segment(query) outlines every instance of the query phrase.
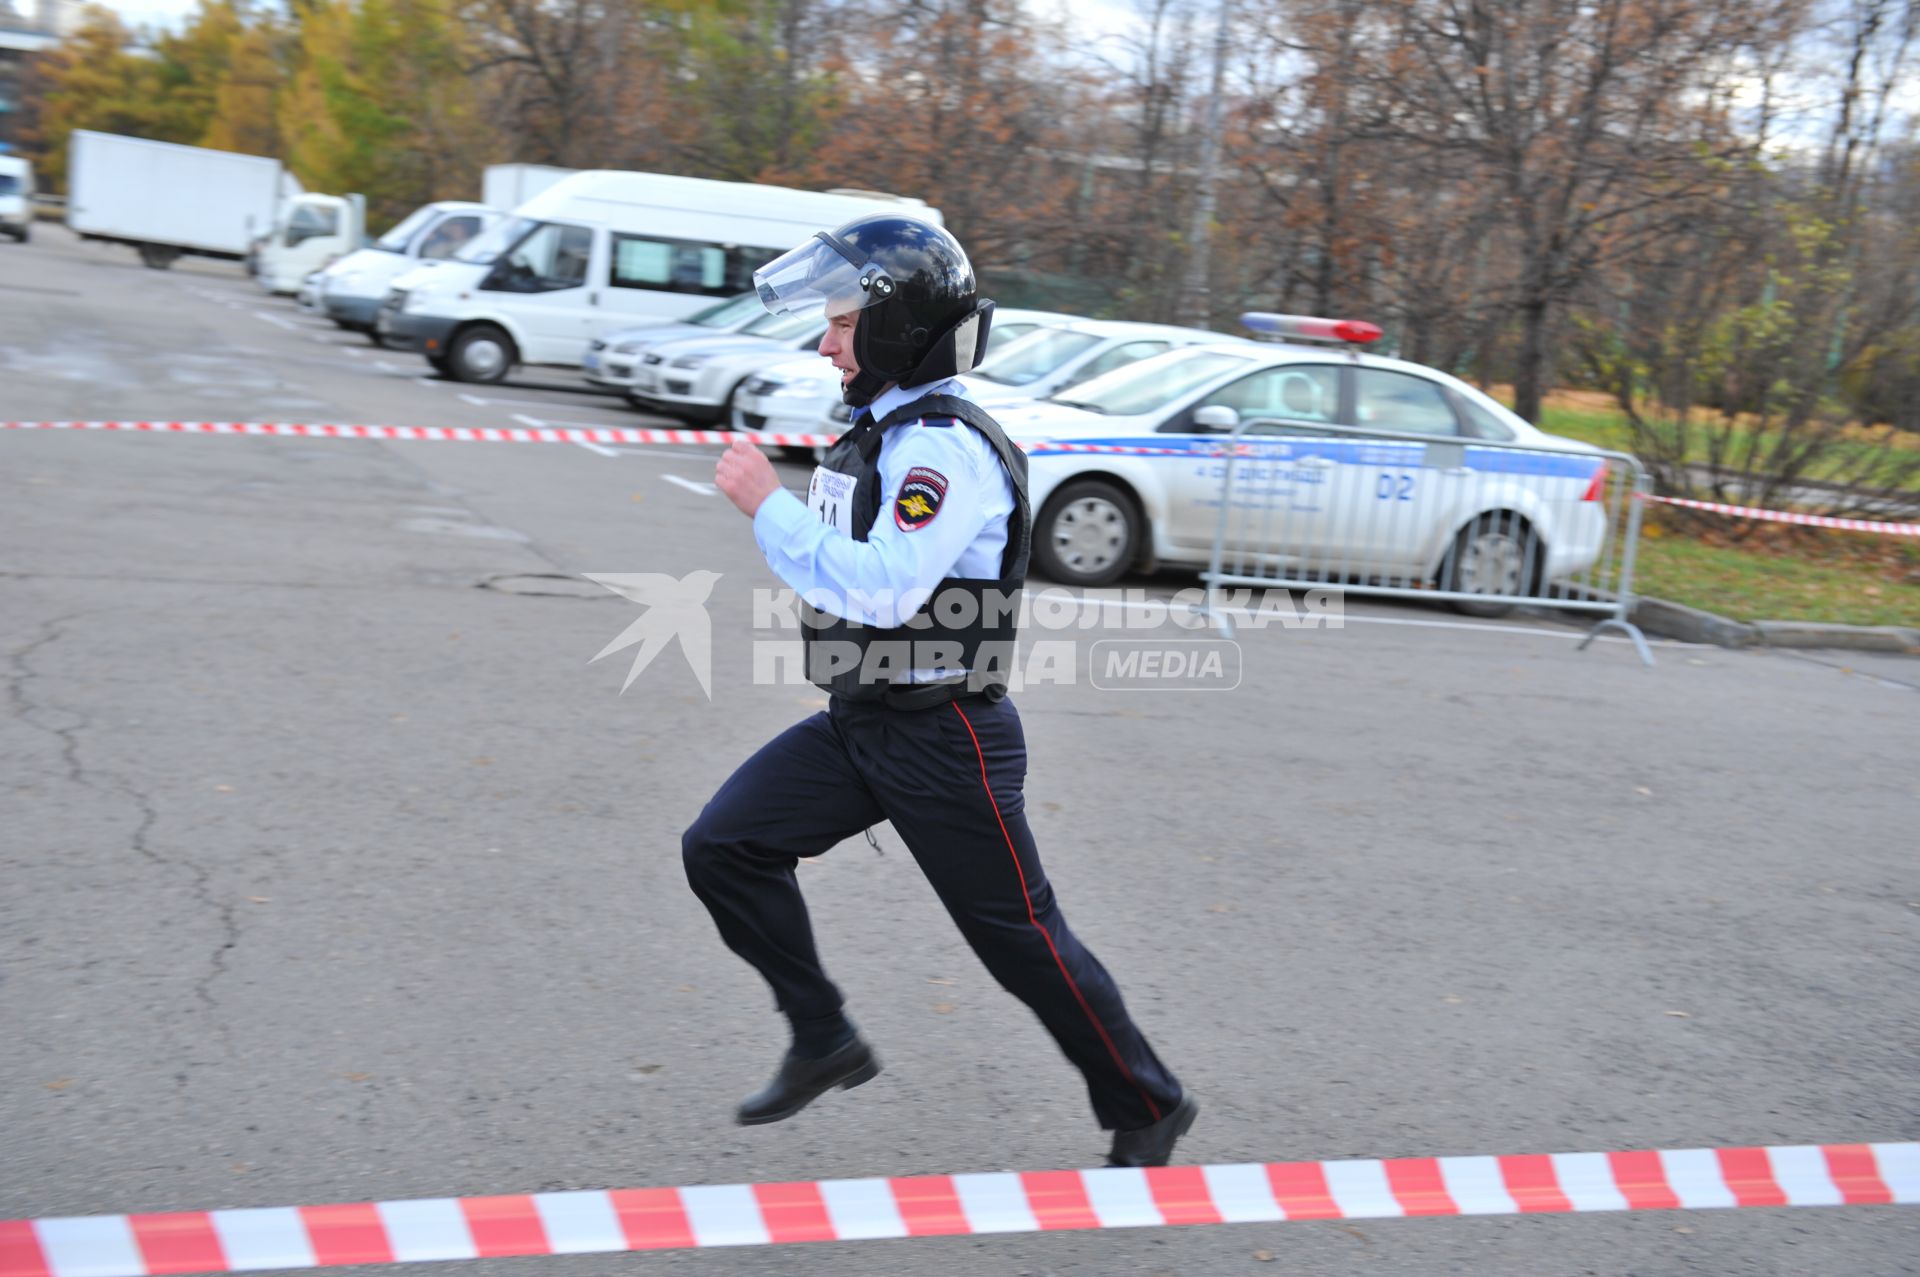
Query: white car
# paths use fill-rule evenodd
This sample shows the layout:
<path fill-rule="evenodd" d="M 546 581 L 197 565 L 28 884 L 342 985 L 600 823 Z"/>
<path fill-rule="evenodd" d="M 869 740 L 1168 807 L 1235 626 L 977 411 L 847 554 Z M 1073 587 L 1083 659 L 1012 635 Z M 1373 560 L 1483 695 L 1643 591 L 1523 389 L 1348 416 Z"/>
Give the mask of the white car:
<path fill-rule="evenodd" d="M 763 314 L 737 332 L 682 339 L 657 345 L 640 357 L 626 392 L 629 401 L 638 408 L 701 423 L 724 421 L 735 390 L 761 370 L 819 342 L 827 327 L 820 317 Z"/>
<path fill-rule="evenodd" d="M 1097 587 L 1135 568 L 1208 564 L 1221 519 L 1225 437 L 1246 420 L 1245 455 L 1236 461 L 1228 550 L 1265 564 L 1336 577 L 1404 576 L 1466 593 L 1523 594 L 1593 565 L 1606 540 L 1604 461 L 1588 444 L 1541 432 L 1471 386 L 1428 367 L 1358 352 L 1303 344 L 1225 343 L 1174 350 L 1127 366 L 1041 400 L 994 410 L 1010 438 L 1029 447 L 1029 493 L 1035 515 L 1033 553 L 1036 570 L 1061 583 Z M 1081 454 L 1044 445 L 1048 442 L 1148 448 L 1164 455 Z M 1351 433 L 1355 429 L 1431 436 L 1430 442 L 1398 441 Z M 1492 601 L 1458 606 L 1488 616 L 1508 609 Z M 1524 445 L 1538 452 L 1472 446 L 1480 440 Z"/>
<path fill-rule="evenodd" d="M 1030 332 L 994 352 L 966 377 L 973 399 L 990 408 L 1003 404 L 1044 397 L 1138 361 L 1178 347 L 1245 340 L 1204 329 L 1132 322 L 1085 319 Z"/>
<path fill-rule="evenodd" d="M 738 331 L 767 314 L 756 292 L 743 292 L 697 312 L 684 320 L 626 327 L 602 334 L 591 342 L 580 364 L 588 382 L 622 391 L 632 385 L 634 370 L 645 352 L 657 345 L 686 338 Z"/>
<path fill-rule="evenodd" d="M 844 429 L 847 419 L 841 398 L 840 375 L 827 360 L 815 353 L 769 364 L 740 386 L 731 401 L 731 427 L 736 430 L 773 433 L 836 434 Z M 1061 313 L 1013 308 L 996 309 L 989 333 L 988 355 L 982 367 L 1037 331 L 1085 321 Z"/>
<path fill-rule="evenodd" d="M 324 285 L 318 293 L 318 307 L 342 329 L 373 334 L 380 307 L 394 280 L 419 266 L 445 260 L 506 216 L 482 204 L 456 201 L 441 201 L 422 206 L 366 247 L 350 252 L 324 269 Z"/>

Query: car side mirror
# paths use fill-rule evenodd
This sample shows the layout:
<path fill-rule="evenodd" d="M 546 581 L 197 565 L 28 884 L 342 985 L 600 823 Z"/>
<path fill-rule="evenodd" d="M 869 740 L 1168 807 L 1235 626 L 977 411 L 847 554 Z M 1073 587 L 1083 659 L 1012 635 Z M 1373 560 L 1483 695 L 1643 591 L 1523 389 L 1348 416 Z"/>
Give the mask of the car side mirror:
<path fill-rule="evenodd" d="M 1238 428 L 1241 419 L 1239 413 L 1233 407 L 1222 405 L 1206 405 L 1195 410 L 1192 418 L 1195 428 L 1226 433 Z"/>

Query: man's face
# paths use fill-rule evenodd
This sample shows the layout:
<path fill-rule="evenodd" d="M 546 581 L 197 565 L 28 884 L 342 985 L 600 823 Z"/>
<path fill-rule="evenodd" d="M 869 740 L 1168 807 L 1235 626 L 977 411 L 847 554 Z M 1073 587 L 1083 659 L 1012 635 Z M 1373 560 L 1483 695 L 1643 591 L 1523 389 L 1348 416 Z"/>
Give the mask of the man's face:
<path fill-rule="evenodd" d="M 849 309 L 839 313 L 830 313 L 828 328 L 818 347 L 819 353 L 830 360 L 835 368 L 841 371 L 841 383 L 843 390 L 860 371 L 854 351 L 854 331 L 859 315 L 858 309 Z"/>

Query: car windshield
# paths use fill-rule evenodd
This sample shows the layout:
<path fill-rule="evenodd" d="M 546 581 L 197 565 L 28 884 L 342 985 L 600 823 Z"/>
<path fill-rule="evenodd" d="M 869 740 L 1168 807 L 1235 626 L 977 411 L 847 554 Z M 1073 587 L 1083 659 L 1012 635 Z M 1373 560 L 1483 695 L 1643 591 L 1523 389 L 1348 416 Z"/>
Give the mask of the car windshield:
<path fill-rule="evenodd" d="M 20 179 L 16 175 L 9 173 L 0 173 L 0 195 L 14 195 L 19 193 L 21 189 Z"/>
<path fill-rule="evenodd" d="M 973 375 L 1004 385 L 1026 385 L 1045 377 L 1101 341 L 1097 334 L 1060 329 L 1047 329 L 1031 333 L 990 357 L 973 371 Z"/>
<path fill-rule="evenodd" d="M 482 232 L 454 254 L 454 260 L 479 264 L 490 264 L 507 248 L 517 243 L 541 224 L 538 220 L 522 217 L 508 217 Z"/>
<path fill-rule="evenodd" d="M 811 329 L 822 325 L 823 321 L 816 315 L 804 315 L 768 314 L 749 323 L 740 331 L 747 334 L 778 340 L 786 340 L 802 337 Z"/>
<path fill-rule="evenodd" d="M 757 292 L 748 292 L 724 300 L 697 312 L 687 318 L 686 322 L 699 326 L 717 328 L 734 328 L 751 313 L 760 312 L 762 308 Z"/>
<path fill-rule="evenodd" d="M 429 207 L 422 207 L 404 219 L 375 241 L 372 247 L 391 253 L 404 253 L 409 242 L 418 231 L 434 218 L 436 211 Z"/>
<path fill-rule="evenodd" d="M 1123 367 L 1050 397 L 1050 401 L 1105 414 L 1128 416 L 1149 413 L 1168 405 L 1172 400 L 1236 367 L 1253 362 L 1247 357 L 1226 352 L 1190 349 L 1170 351 Z"/>

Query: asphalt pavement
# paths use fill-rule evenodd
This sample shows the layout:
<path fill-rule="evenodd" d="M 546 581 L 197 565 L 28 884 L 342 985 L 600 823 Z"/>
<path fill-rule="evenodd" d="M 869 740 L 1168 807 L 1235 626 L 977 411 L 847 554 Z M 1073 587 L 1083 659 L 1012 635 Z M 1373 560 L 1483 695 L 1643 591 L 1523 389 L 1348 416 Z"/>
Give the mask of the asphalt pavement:
<path fill-rule="evenodd" d="M 0 431 L 0 760 L 0 1218 L 1097 1165 L 1106 1150 L 1075 1077 L 1028 1014 L 978 968 L 888 826 L 801 867 L 824 955 L 887 1071 L 775 1127 L 735 1128 L 730 1110 L 774 1065 L 785 1035 L 758 980 L 724 950 L 681 875 L 677 836 L 725 774 L 775 732 L 825 703 L 813 687 L 754 679 L 777 638 L 752 591 L 776 588 L 741 517 L 710 488 L 715 450 Z M 1240 628 L 1230 690 L 1094 687 L 1091 645 L 1172 634 L 1107 626 L 1045 633 L 1083 665 L 1015 696 L 1029 734 L 1028 812 L 1067 914 L 1204 1109 L 1179 1158 L 1190 1163 L 1910 1140 L 1920 1135 L 1920 860 L 1915 857 L 1920 666 L 1890 658 L 1658 645 L 1651 670 L 1618 640 L 1577 651 L 1577 628 L 1348 600 L 1340 628 Z M 165 273 L 47 226 L 27 246 L 0 245 L 0 418 L 350 422 L 401 425 L 656 424 L 556 369 L 485 388 L 457 385 L 261 292 L 233 265 L 185 260 Z M 466 1271 L 505 1274 L 1883 1274 L 1920 1272 L 1920 1214 L 1909 1206 L 1295 1223 L 470 1262 Z M 683 645 L 662 647 L 622 694 L 635 647 L 591 661 L 643 612 L 580 574 L 711 574 L 711 697 Z M 1122 584 L 1160 600 L 1191 582 L 1163 575 Z"/>

